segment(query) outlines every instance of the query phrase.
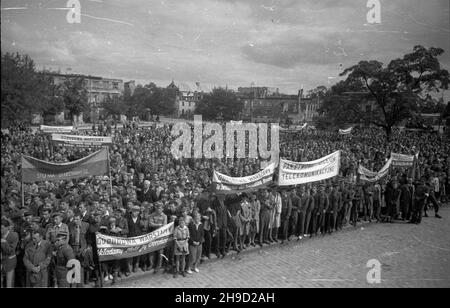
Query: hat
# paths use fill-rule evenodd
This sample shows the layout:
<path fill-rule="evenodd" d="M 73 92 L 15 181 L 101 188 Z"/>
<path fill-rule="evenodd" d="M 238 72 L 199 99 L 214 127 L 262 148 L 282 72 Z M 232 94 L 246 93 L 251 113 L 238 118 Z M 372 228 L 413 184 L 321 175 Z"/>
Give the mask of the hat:
<path fill-rule="evenodd" d="M 63 216 L 64 215 L 60 212 L 56 212 L 52 214 L 52 217 L 57 217 L 58 216 L 62 218 Z"/>
<path fill-rule="evenodd" d="M 94 216 L 101 216 L 102 214 L 102 212 L 100 211 L 95 211 L 91 214 Z"/>
<path fill-rule="evenodd" d="M 31 216 L 33 216 L 31 212 L 29 211 L 25 211 L 24 213 L 24 217 Z"/>
<path fill-rule="evenodd" d="M 66 232 L 58 232 L 56 238 L 67 237 L 68 235 L 68 233 Z"/>
<path fill-rule="evenodd" d="M 31 222 L 36 223 L 40 223 L 41 219 L 38 217 L 33 217 L 31 220 Z"/>
<path fill-rule="evenodd" d="M 134 206 L 130 209 L 133 211 L 140 211 L 140 207 L 136 205 L 137 206 Z"/>

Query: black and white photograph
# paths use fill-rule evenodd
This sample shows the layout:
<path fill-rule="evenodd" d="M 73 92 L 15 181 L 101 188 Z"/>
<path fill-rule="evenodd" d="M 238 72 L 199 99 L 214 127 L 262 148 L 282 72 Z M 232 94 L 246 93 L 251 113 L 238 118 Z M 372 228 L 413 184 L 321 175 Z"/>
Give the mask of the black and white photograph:
<path fill-rule="evenodd" d="M 152 289 L 173 292 L 163 297 L 167 304 L 282 303 L 281 289 L 314 288 L 450 288 L 450 0 L 1 0 L 1 288 Z"/>

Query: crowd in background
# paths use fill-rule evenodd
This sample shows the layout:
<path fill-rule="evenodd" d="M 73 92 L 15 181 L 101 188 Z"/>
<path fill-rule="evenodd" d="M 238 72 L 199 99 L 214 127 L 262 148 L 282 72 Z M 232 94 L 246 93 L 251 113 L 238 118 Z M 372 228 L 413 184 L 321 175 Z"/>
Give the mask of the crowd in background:
<path fill-rule="evenodd" d="M 2 132 L 1 154 L 2 268 L 3 281 L 7 286 L 30 287 L 67 287 L 67 261 L 76 258 L 82 265 L 82 278 L 78 286 L 94 283 L 99 285 L 139 271 L 166 272 L 176 277 L 198 272 L 201 262 L 213 257 L 224 257 L 232 250 L 240 251 L 252 246 L 260 246 L 332 233 L 350 224 L 355 225 L 360 221 L 392 222 L 401 221 L 420 223 L 429 203 L 434 207 L 434 216 L 439 218 L 439 206 L 448 201 L 450 168 L 450 141 L 444 136 L 426 132 L 393 131 L 392 141 L 387 144 L 384 132 L 376 128 L 356 129 L 348 136 L 329 131 L 305 130 L 295 133 L 280 133 L 280 157 L 295 161 L 312 161 L 338 150 L 342 150 L 340 175 L 329 180 L 283 189 L 273 186 L 237 195 L 221 196 L 210 189 L 213 170 L 235 177 L 251 175 L 261 171 L 261 161 L 256 159 L 174 159 L 171 153 L 172 137 L 170 124 L 143 128 L 133 123 L 120 128 L 106 124 L 78 133 L 113 137 L 113 145 L 109 147 L 111 174 L 54 182 L 25 183 L 22 204 L 21 156 L 26 155 L 52 162 L 68 162 L 84 157 L 99 149 L 75 147 L 52 143 L 48 134 L 20 125 L 9 128 L 8 132 Z M 96 232 L 121 237 L 133 237 L 151 232 L 171 222 L 175 223 L 173 244 L 161 250 L 133 258 L 103 262 L 98 261 L 95 236 Z M 386 162 L 391 152 L 405 154 L 419 154 L 415 170 L 395 169 L 385 178 L 375 183 L 364 183 L 358 180 L 358 164 L 377 172 Z"/>

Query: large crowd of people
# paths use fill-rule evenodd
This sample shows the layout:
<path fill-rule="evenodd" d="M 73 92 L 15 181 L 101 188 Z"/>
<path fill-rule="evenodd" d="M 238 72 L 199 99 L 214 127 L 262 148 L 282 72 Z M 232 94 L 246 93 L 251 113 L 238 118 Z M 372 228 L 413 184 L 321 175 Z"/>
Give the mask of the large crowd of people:
<path fill-rule="evenodd" d="M 170 124 L 142 128 L 135 124 L 127 124 L 120 128 L 107 124 L 78 133 L 113 137 L 113 143 L 109 148 L 111 174 L 53 182 L 21 183 L 21 156 L 26 155 L 51 162 L 70 162 L 86 156 L 98 149 L 54 144 L 46 133 L 21 125 L 11 127 L 1 135 L 1 179 L 2 243 L 1 247 L 3 283 L 9 287 L 68 287 L 66 261 L 77 258 L 82 266 L 82 279 L 76 286 L 116 283 L 118 278 L 140 271 L 165 272 L 176 278 L 198 272 L 201 263 L 213 257 L 223 258 L 232 250 L 239 252 L 253 246 L 261 246 L 333 233 L 348 225 L 355 225 L 360 221 L 384 223 L 405 221 L 419 224 L 429 205 L 433 205 L 435 217 L 439 218 L 439 206 L 448 201 L 450 168 L 450 141 L 443 135 L 425 132 L 394 131 L 391 141 L 387 145 L 384 132 L 376 128 L 355 129 L 351 135 L 340 135 L 336 132 L 315 130 L 280 133 L 280 157 L 294 161 L 312 161 L 338 150 L 342 151 L 339 176 L 325 181 L 283 188 L 273 185 L 245 193 L 223 196 L 210 189 L 213 170 L 235 177 L 251 175 L 261 171 L 261 161 L 254 159 L 175 159 L 171 154 L 172 137 Z M 173 242 L 164 249 L 127 259 L 99 262 L 96 247 L 96 232 L 119 237 L 132 237 L 146 234 L 174 221 Z M 391 152 L 406 154 L 419 154 L 415 169 L 393 169 L 388 176 L 374 183 L 360 182 L 357 172 L 359 164 L 375 172 L 385 164 Z"/>

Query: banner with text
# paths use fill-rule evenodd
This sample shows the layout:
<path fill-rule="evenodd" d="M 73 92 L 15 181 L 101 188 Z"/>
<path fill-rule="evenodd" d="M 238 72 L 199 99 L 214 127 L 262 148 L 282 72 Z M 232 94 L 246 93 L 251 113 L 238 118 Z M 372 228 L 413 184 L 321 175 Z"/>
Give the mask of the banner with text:
<path fill-rule="evenodd" d="M 244 177 L 231 177 L 220 173 L 215 170 L 213 176 L 213 181 L 212 181 L 215 186 L 215 191 L 218 193 L 227 194 L 243 192 L 247 191 L 254 190 L 272 183 L 275 171 L 276 165 L 275 163 L 271 163 L 261 171 L 253 175 Z"/>
<path fill-rule="evenodd" d="M 46 133 L 67 133 L 72 131 L 73 130 L 73 126 L 51 126 L 41 125 L 40 128 L 40 130 Z"/>
<path fill-rule="evenodd" d="M 134 257 L 163 249 L 173 240 L 173 235 L 174 223 L 172 222 L 150 233 L 144 235 L 128 238 L 116 237 L 97 233 L 96 236 L 97 250 L 99 258 L 99 261 L 104 261 L 128 258 Z"/>
<path fill-rule="evenodd" d="M 361 165 L 360 164 L 358 168 L 358 172 L 360 175 L 360 180 L 370 182 L 375 182 L 379 180 L 388 174 L 389 170 L 389 168 L 392 162 L 392 158 L 390 158 L 386 163 L 380 170 L 379 172 L 374 172 L 367 169 Z"/>
<path fill-rule="evenodd" d="M 103 175 L 109 172 L 109 165 L 107 149 L 104 148 L 85 157 L 75 161 L 64 163 L 53 163 L 26 156 L 22 156 L 22 182 L 48 181 L 56 181 L 81 177 L 99 175 Z"/>
<path fill-rule="evenodd" d="M 395 167 L 404 167 L 406 168 L 413 167 L 414 162 L 414 158 L 418 158 L 419 153 L 418 153 L 415 155 L 408 155 L 393 153 L 391 153 L 392 165 Z"/>
<path fill-rule="evenodd" d="M 56 134 L 52 134 L 52 141 L 58 143 L 63 143 L 67 145 L 79 146 L 83 147 L 92 146 L 104 146 L 112 144 L 112 137 L 108 136 L 90 136 L 74 135 Z"/>
<path fill-rule="evenodd" d="M 306 162 L 294 162 L 282 159 L 280 159 L 278 183 L 279 186 L 286 186 L 302 184 L 323 180 L 339 175 L 341 150 L 314 161 Z"/>
<path fill-rule="evenodd" d="M 351 133 L 353 128 L 351 127 L 349 128 L 344 130 L 340 129 L 339 130 L 339 134 L 344 135 L 352 134 Z"/>

